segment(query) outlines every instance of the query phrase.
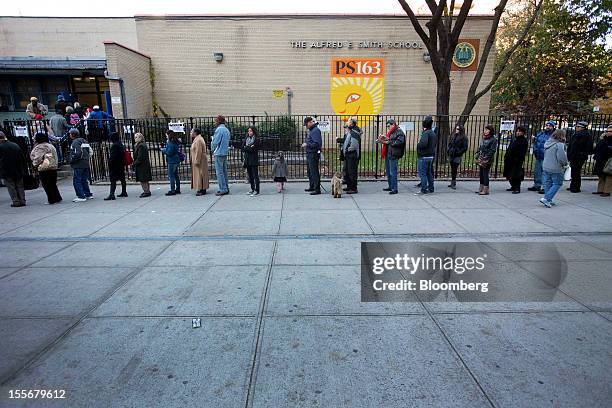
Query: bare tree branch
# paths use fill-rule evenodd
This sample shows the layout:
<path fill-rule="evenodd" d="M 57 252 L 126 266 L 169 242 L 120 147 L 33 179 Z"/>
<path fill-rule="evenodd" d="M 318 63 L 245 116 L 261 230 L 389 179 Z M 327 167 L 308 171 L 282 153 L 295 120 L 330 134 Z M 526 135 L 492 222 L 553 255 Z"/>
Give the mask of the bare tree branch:
<path fill-rule="evenodd" d="M 452 29 L 451 36 L 452 42 L 456 44 L 458 41 L 459 36 L 463 28 L 466 21 L 473 2 L 472 0 L 466 0 L 462 5 L 460 12 L 456 19 L 454 28 Z"/>
<path fill-rule="evenodd" d="M 528 21 L 519 37 L 513 46 L 506 52 L 494 74 L 491 80 L 482 90 L 477 93 L 476 92 L 484 71 L 485 65 L 496 35 L 500 19 L 506 4 L 508 0 L 502 0 L 496 8 L 494 22 L 482 55 L 480 60 L 478 69 L 468 92 L 467 101 L 461 116 L 468 115 L 478 100 L 488 92 L 495 83 L 503 71 L 507 63 L 515 51 L 523 42 L 538 16 L 542 5 L 543 0 L 539 0 L 532 15 Z"/>
<path fill-rule="evenodd" d="M 408 16 L 417 33 L 424 43 L 429 43 L 429 38 L 427 34 L 424 30 L 410 6 L 409 6 L 405 0 L 398 0 L 398 1 Z"/>

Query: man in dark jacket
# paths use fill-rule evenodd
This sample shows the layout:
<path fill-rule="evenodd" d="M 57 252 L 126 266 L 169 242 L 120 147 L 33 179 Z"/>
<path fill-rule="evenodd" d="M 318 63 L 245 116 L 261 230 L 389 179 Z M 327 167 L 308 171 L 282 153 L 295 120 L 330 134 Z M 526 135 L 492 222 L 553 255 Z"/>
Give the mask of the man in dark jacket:
<path fill-rule="evenodd" d="M 70 151 L 70 164 L 73 170 L 73 185 L 75 190 L 76 198 L 72 202 L 83 202 L 89 199 L 93 199 L 93 195 L 90 191 L 88 182 L 90 177 L 90 170 L 89 161 L 92 152 L 90 146 L 85 139 L 81 138 L 79 130 L 73 127 L 69 132 L 70 139 L 72 140 Z"/>
<path fill-rule="evenodd" d="M 347 185 L 345 191 L 349 194 L 357 194 L 357 184 L 358 170 L 360 155 L 360 146 L 362 131 L 357 125 L 357 121 L 354 117 L 347 120 L 347 130 L 342 144 L 341 151 L 343 155 L 346 169 L 345 173 Z"/>
<path fill-rule="evenodd" d="M 587 129 L 589 123 L 581 121 L 576 124 L 574 133 L 569 142 L 567 154 L 571 168 L 571 179 L 570 186 L 567 190 L 573 193 L 579 193 L 581 185 L 581 176 L 582 168 L 593 148 L 592 141 L 590 133 Z"/>
<path fill-rule="evenodd" d="M 386 125 L 388 130 L 386 135 L 380 135 L 378 141 L 383 144 L 383 157 L 385 160 L 385 164 L 389 187 L 382 190 L 387 191 L 391 194 L 398 194 L 398 161 L 404 156 L 406 140 L 405 135 L 394 119 L 388 119 Z"/>
<path fill-rule="evenodd" d="M 437 142 L 437 134 L 432 130 L 433 122 L 433 118 L 430 116 L 426 116 L 422 123 L 423 127 L 417 146 L 417 166 L 418 172 L 421 182 L 421 190 L 418 194 L 426 194 L 434 192 L 433 160 L 436 152 Z"/>
<path fill-rule="evenodd" d="M 322 145 L 322 139 L 321 132 L 317 124 L 312 117 L 306 117 L 304 120 L 304 124 L 307 128 L 308 132 L 305 143 L 301 146 L 306 149 L 307 161 L 307 173 L 309 180 L 309 188 L 305 189 L 306 192 L 310 192 L 311 195 L 316 195 L 321 194 L 320 185 L 320 177 L 319 164 Z"/>
<path fill-rule="evenodd" d="M 503 175 L 510 183 L 510 187 L 506 191 L 512 191 L 513 195 L 520 193 L 520 187 L 521 183 L 524 178 L 524 172 L 523 165 L 526 154 L 528 150 L 528 144 L 525 137 L 526 129 L 522 126 L 518 126 L 514 137 L 506 149 L 504 159 L 504 170 Z"/>
<path fill-rule="evenodd" d="M 534 167 L 534 185 L 528 188 L 529 191 L 538 191 L 542 194 L 544 193 L 543 184 L 543 163 L 545 150 L 544 146 L 546 142 L 550 137 L 554 131 L 557 124 L 553 119 L 546 122 L 544 130 L 540 131 L 533 139 L 532 150 L 533 148 L 533 154 L 535 158 Z"/>
<path fill-rule="evenodd" d="M 26 165 L 26 161 L 22 151 L 17 144 L 7 140 L 6 135 L 0 130 L 0 177 L 4 179 L 10 196 L 12 201 L 11 207 L 21 207 L 26 205 L 25 192 L 23 180 L 24 172 Z"/>

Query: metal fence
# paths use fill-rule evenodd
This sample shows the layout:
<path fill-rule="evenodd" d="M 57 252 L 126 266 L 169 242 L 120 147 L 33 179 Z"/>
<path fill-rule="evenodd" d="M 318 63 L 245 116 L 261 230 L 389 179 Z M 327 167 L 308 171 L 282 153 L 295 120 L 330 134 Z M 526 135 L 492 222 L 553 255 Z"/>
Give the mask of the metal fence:
<path fill-rule="evenodd" d="M 474 158 L 485 125 L 490 124 L 495 127 L 499 143 L 491 171 L 491 178 L 502 178 L 504 154 L 513 132 L 500 130 L 501 121 L 514 120 L 516 126 L 523 125 L 526 129 L 530 148 L 525 161 L 525 177 L 532 177 L 534 158 L 531 151 L 532 137 L 542 130 L 546 121 L 556 120 L 559 128 L 568 130 L 568 141 L 572 136 L 575 123 L 581 120 L 587 121 L 594 143 L 612 120 L 612 115 L 594 114 L 590 115 L 548 115 L 474 116 L 462 117 L 458 116 L 436 117 L 434 125 L 441 136 L 434 165 L 436 177 L 441 178 L 450 177 L 450 165 L 445 161 L 446 136 L 462 118 L 469 141 L 469 147 L 460 167 L 458 178 L 478 178 L 478 170 Z M 133 150 L 135 132 L 143 133 L 148 146 L 154 180 L 167 180 L 167 167 L 165 158 L 160 150 L 166 143 L 165 133 L 171 124 L 182 126 L 184 132 L 181 136 L 180 148 L 187 158 L 178 171 L 182 179 L 189 179 L 191 171 L 189 152 L 191 142 L 189 132 L 193 128 L 200 128 L 209 148 L 215 126 L 214 117 L 111 119 L 97 122 L 80 123 L 76 126 L 93 147 L 92 168 L 92 181 L 104 181 L 108 179 L 108 157 L 110 149 L 109 135 L 113 132 L 119 133 L 126 148 Z M 248 127 L 253 126 L 257 128 L 261 139 L 260 158 L 260 176 L 262 180 L 272 180 L 271 171 L 277 152 L 283 152 L 288 163 L 289 179 L 307 179 L 305 152 L 301 147 L 308 133 L 302 122 L 307 115 L 277 116 L 226 116 L 226 124 L 230 131 L 232 143 L 237 144 L 244 138 Z M 356 117 L 363 132 L 358 176 L 362 179 L 375 179 L 385 177 L 380 144 L 376 143 L 377 136 L 386 132 L 386 120 L 394 118 L 406 132 L 406 153 L 398 164 L 399 177 L 404 179 L 417 177 L 416 148 L 424 115 L 365 115 Z M 334 115 L 311 115 L 321 124 L 323 139 L 322 157 L 320 162 L 322 178 L 330 178 L 342 168 L 336 139 L 344 136 L 345 117 Z M 29 153 L 34 135 L 37 131 L 48 132 L 47 121 L 3 121 L 3 128 L 6 134 L 16 138 Z M 240 149 L 231 148 L 228 158 L 229 179 L 242 180 L 246 178 Z M 593 162 L 590 157 L 583 169 L 583 175 L 591 175 Z M 65 158 L 68 151 L 69 140 L 66 136 L 60 146 Z M 215 179 L 212 156 L 208 159 L 210 175 Z M 128 168 L 128 178 L 133 179 L 133 172 Z"/>

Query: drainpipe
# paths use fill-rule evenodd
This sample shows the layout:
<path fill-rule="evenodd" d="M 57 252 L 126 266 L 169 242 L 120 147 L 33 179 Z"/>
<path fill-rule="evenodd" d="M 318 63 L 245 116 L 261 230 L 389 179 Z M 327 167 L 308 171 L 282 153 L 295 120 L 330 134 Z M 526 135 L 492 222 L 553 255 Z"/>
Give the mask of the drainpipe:
<path fill-rule="evenodd" d="M 122 108 L 123 119 L 128 119 L 127 104 L 127 99 L 126 101 L 124 82 L 122 78 L 117 76 L 113 76 L 109 75 L 107 70 L 104 71 L 104 76 L 107 80 L 112 81 L 117 81 L 119 84 L 122 103 L 121 102 Z"/>

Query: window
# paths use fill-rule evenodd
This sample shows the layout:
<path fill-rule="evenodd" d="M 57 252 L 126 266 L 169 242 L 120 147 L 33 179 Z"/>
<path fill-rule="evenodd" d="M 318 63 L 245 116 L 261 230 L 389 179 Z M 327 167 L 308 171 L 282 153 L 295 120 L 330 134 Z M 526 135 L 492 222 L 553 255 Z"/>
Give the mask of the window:
<path fill-rule="evenodd" d="M 15 87 L 15 110 L 25 110 L 32 96 L 35 96 L 39 98 L 40 102 L 46 105 L 48 102 L 42 99 L 42 94 L 41 83 L 40 79 L 36 77 L 32 77 L 28 78 L 19 78 L 15 79 L 14 83 Z"/>
<path fill-rule="evenodd" d="M 14 110 L 13 94 L 10 81 L 7 79 L 0 78 L 0 112 L 5 112 Z"/>

